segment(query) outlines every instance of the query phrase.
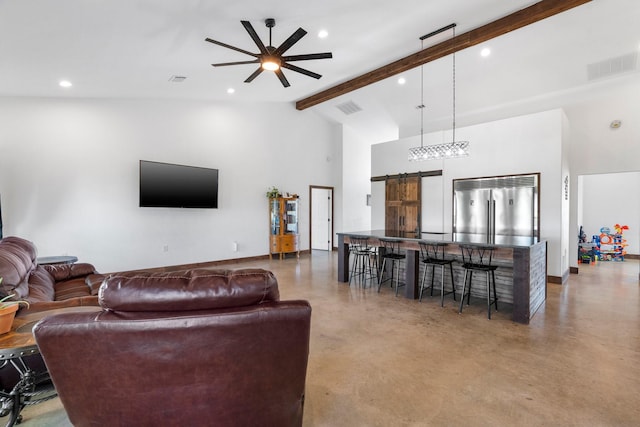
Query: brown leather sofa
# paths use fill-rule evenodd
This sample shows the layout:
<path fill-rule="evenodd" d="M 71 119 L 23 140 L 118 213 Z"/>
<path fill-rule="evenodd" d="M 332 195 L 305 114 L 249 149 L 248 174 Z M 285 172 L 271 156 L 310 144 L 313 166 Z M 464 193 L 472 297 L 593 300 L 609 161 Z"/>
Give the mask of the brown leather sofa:
<path fill-rule="evenodd" d="M 97 291 L 102 277 L 98 275 L 93 265 L 86 263 L 55 265 L 37 265 L 37 250 L 33 242 L 17 237 L 6 237 L 0 241 L 0 277 L 4 278 L 0 286 L 0 297 L 12 294 L 16 295 L 11 299 L 28 301 L 30 305 L 28 309 L 22 307 L 19 313 L 41 311 L 65 307 L 89 305 L 98 305 Z"/>
<path fill-rule="evenodd" d="M 311 309 L 307 301 L 280 301 L 277 281 L 272 273 L 261 269 L 223 270 L 196 270 L 168 273 L 126 273 L 111 275 L 101 286 L 99 296 L 102 311 L 95 313 L 67 313 L 46 317 L 35 326 L 34 335 L 70 421 L 76 426 L 101 425 L 280 426 L 300 426 L 302 422 L 306 371 L 308 358 Z"/>

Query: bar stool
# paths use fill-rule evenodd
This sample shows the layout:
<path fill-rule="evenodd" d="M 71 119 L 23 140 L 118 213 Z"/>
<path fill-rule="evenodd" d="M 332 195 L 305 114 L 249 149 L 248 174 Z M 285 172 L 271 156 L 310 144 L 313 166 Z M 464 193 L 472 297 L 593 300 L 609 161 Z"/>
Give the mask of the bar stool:
<path fill-rule="evenodd" d="M 353 255 L 353 260 L 350 271 L 349 280 L 349 285 L 351 285 L 352 280 L 359 279 L 359 283 L 366 288 L 366 279 L 373 280 L 378 278 L 377 259 L 377 252 L 374 248 L 370 246 L 368 237 L 358 236 L 349 236 L 349 250 L 350 256 Z"/>
<path fill-rule="evenodd" d="M 379 238 L 383 250 L 380 256 L 382 259 L 382 263 L 380 273 L 378 277 L 378 291 L 379 293 L 383 282 L 390 279 L 383 279 L 386 263 L 388 259 L 392 263 L 391 268 L 391 285 L 393 288 L 394 269 L 396 270 L 395 275 L 396 279 L 395 284 L 395 295 L 398 296 L 398 288 L 405 285 L 400 285 L 399 281 L 400 271 L 400 262 L 406 259 L 406 255 L 400 252 L 400 242 L 399 240 L 384 238 Z"/>
<path fill-rule="evenodd" d="M 484 272 L 486 279 L 486 287 L 487 309 L 488 319 L 491 319 L 491 305 L 495 303 L 495 310 L 498 311 L 498 300 L 496 292 L 495 277 L 495 271 L 498 267 L 492 264 L 492 260 L 495 247 L 491 246 L 461 245 L 463 267 L 465 270 L 464 281 L 459 311 L 461 314 L 463 307 L 465 294 L 467 297 L 467 306 L 470 302 L 472 277 L 474 271 Z M 469 278 L 469 288 L 466 293 L 467 281 L 467 275 Z M 493 289 L 493 301 L 491 298 L 491 284 Z"/>
<path fill-rule="evenodd" d="M 431 277 L 431 284 L 427 288 L 431 288 L 431 297 L 433 294 L 435 269 L 439 265 L 441 272 L 441 307 L 443 307 L 444 301 L 444 296 L 448 294 L 453 294 L 454 301 L 456 301 L 456 294 L 455 283 L 452 265 L 455 260 L 454 258 L 447 258 L 445 255 L 445 249 L 449 244 L 442 242 L 433 242 L 419 241 L 421 256 L 421 261 L 425 266 L 420 288 L 419 301 L 422 301 L 423 291 L 425 290 L 425 283 L 428 267 L 432 266 Z M 449 266 L 452 290 L 445 293 L 444 286 L 445 266 Z"/>

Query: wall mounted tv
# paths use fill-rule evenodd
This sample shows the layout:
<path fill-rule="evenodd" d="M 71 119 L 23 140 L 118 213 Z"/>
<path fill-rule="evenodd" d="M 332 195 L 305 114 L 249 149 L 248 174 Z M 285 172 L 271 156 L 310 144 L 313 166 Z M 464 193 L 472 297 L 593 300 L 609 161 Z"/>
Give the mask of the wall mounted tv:
<path fill-rule="evenodd" d="M 189 166 L 140 160 L 140 182 L 139 203 L 140 207 L 200 208 L 218 208 L 218 169 Z"/>

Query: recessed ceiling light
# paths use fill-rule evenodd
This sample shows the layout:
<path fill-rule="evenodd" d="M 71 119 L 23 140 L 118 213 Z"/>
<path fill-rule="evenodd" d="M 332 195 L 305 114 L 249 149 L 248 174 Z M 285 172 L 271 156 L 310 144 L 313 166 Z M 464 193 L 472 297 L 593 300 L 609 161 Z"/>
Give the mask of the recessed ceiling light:
<path fill-rule="evenodd" d="M 482 57 L 488 57 L 491 53 L 491 49 L 487 47 L 486 47 L 482 49 L 480 53 Z"/>
<path fill-rule="evenodd" d="M 228 88 L 227 91 L 228 94 L 233 94 L 235 91 L 235 89 L 233 88 Z"/>
<path fill-rule="evenodd" d="M 72 84 L 71 82 L 66 80 L 63 80 L 59 82 L 59 86 L 64 88 L 68 88 L 72 86 Z"/>
<path fill-rule="evenodd" d="M 404 77 L 400 77 L 397 82 L 399 83 L 397 84 L 404 85 L 406 83 L 406 79 Z"/>
<path fill-rule="evenodd" d="M 328 37 L 328 31 L 323 29 L 318 32 L 318 37 L 320 38 L 324 38 Z"/>

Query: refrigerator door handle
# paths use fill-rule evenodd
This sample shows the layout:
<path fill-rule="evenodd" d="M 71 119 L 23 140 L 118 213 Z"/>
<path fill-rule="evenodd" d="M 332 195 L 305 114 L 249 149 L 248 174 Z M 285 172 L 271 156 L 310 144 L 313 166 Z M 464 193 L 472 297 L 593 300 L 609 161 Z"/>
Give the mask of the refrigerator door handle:
<path fill-rule="evenodd" d="M 491 221 L 492 219 L 491 236 L 492 238 L 491 243 L 495 243 L 496 225 L 496 203 L 495 199 L 492 198 L 492 208 Z"/>
<path fill-rule="evenodd" d="M 491 207 L 491 199 L 487 199 L 487 225 L 486 230 L 487 236 L 487 242 L 490 242 L 490 238 L 492 234 L 492 230 L 491 226 L 492 220 L 491 220 L 493 213 Z"/>

